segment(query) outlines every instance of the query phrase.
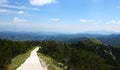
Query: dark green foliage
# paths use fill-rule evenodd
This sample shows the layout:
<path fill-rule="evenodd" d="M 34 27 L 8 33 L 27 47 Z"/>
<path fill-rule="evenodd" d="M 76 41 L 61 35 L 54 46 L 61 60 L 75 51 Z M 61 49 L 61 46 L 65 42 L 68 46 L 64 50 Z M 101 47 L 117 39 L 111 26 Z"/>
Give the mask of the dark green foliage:
<path fill-rule="evenodd" d="M 120 48 L 114 47 L 109 45 L 103 44 L 100 42 L 96 40 L 96 43 L 94 39 L 94 42 L 93 39 L 87 39 L 89 40 L 80 41 L 77 43 L 72 43 L 71 46 L 77 49 L 82 51 L 83 50 L 88 50 L 86 51 L 92 52 L 101 57 L 105 59 L 106 60 L 106 64 L 110 64 L 108 65 L 112 66 L 111 69 L 116 70 L 120 70 Z"/>
<path fill-rule="evenodd" d="M 54 60 L 63 65 L 60 66 L 62 66 L 69 70 L 120 70 L 120 48 L 114 47 L 109 45 L 103 44 L 99 41 L 94 39 L 83 39 L 85 40 L 73 43 L 64 43 L 53 41 L 41 41 L 43 42 L 37 41 L 18 41 L 4 40 L 0 40 L 0 70 L 6 70 L 7 65 L 10 64 L 12 58 L 20 54 L 22 54 L 31 49 L 33 45 L 34 46 L 40 46 L 40 48 L 39 52 L 43 53 L 44 54 L 53 58 L 53 62 Z M 115 59 L 112 57 L 115 56 Z"/>
<path fill-rule="evenodd" d="M 84 50 L 80 51 L 74 50 L 74 52 L 73 50 L 71 54 L 73 55 L 70 56 L 70 60 L 68 61 L 69 63 L 68 62 L 69 66 L 68 67 L 73 70 L 106 70 L 111 69 L 108 67 L 110 66 L 106 64 L 104 59 L 95 54 L 91 52 L 85 51 Z"/>
<path fill-rule="evenodd" d="M 89 42 L 86 42 L 86 44 L 81 42 L 79 42 L 80 44 L 78 44 L 76 43 L 76 44 L 72 44 L 71 46 L 70 44 L 65 44 L 65 43 L 55 42 L 55 41 L 43 41 L 41 46 L 42 46 L 41 49 L 39 50 L 39 52 L 42 52 L 44 54 L 48 56 L 51 56 L 55 60 L 63 64 L 64 66 L 67 66 L 67 68 L 68 70 L 110 70 L 111 69 L 111 66 L 106 63 L 106 60 L 97 54 L 96 54 L 96 51 L 93 51 L 94 48 L 97 48 L 92 46 L 93 44 L 94 46 L 101 44 L 101 43 L 98 43 L 98 41 L 97 42 L 94 41 L 94 43 L 92 42 L 90 44 L 88 44 Z M 84 47 L 80 49 L 80 45 L 82 45 Z M 87 48 L 88 45 L 90 48 Z M 94 43 L 96 43 L 95 45 Z M 72 46 L 75 46 L 75 47 Z M 77 48 L 74 48 L 77 47 Z M 91 48 L 91 49 L 90 49 Z"/>
<path fill-rule="evenodd" d="M 111 50 L 116 58 L 115 62 L 111 64 L 114 66 L 114 70 L 120 70 L 120 48 L 110 46 L 110 48 L 113 50 Z"/>
<path fill-rule="evenodd" d="M 22 54 L 26 52 L 32 48 L 32 44 L 29 42 L 25 41 L 23 42 L 17 41 L 3 40 L 0 39 L 0 70 L 6 70 L 7 65 L 11 63 L 11 59 L 16 56 L 20 54 Z"/>
<path fill-rule="evenodd" d="M 113 34 L 109 35 L 101 37 L 100 37 L 95 38 L 103 42 L 104 43 L 112 45 L 118 47 L 120 47 L 120 34 Z"/>

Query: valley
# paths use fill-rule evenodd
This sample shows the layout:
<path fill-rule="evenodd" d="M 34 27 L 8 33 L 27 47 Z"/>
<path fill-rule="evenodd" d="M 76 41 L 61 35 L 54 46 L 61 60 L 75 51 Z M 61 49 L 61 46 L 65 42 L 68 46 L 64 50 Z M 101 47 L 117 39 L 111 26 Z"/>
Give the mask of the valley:
<path fill-rule="evenodd" d="M 104 70 L 118 70 L 120 69 L 119 64 L 120 66 L 120 48 L 107 44 L 102 43 L 101 41 L 93 38 L 82 38 L 78 39 L 78 37 L 76 41 L 76 39 L 72 39 L 66 42 L 64 41 L 45 40 L 30 40 L 23 41 L 17 40 L 9 40 L 1 39 L 0 42 L 1 49 L 0 50 L 1 53 L 0 58 L 1 62 L 0 65 L 1 70 L 7 70 L 7 67 L 10 63 L 11 65 L 11 60 L 15 57 L 16 57 L 21 54 L 23 54 L 33 48 L 35 48 L 35 46 L 39 46 L 39 50 L 38 48 L 36 49 L 32 52 L 30 57 L 26 59 L 26 61 L 16 70 L 23 70 L 26 68 L 33 70 L 33 68 L 37 66 L 38 69 L 42 67 L 41 66 L 39 63 L 42 57 L 42 61 L 43 59 L 47 64 L 44 66 L 48 66 L 48 70 L 67 70 L 65 69 L 72 70 L 97 70 L 95 69 Z M 37 62 L 39 64 L 34 66 L 34 63 L 32 65 L 32 62 Z M 40 60 L 38 60 L 38 55 L 42 56 L 39 58 Z M 35 55 L 34 57 L 32 54 L 33 52 Z M 52 66 L 50 65 L 49 64 L 49 63 L 51 64 L 52 62 Z M 34 53 L 37 52 L 38 54 Z M 3 60 L 4 58 L 4 62 Z M 30 65 L 32 66 L 29 66 Z M 27 66 L 29 67 L 26 67 Z"/>

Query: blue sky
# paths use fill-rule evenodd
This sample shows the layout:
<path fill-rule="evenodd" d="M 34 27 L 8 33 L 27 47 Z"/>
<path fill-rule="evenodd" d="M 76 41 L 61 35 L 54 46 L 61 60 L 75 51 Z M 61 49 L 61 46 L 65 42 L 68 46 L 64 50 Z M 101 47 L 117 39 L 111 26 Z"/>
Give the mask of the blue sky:
<path fill-rule="evenodd" d="M 0 0 L 0 31 L 24 31 L 37 32 L 41 31 L 54 32 L 73 33 L 85 32 L 90 31 L 109 31 L 120 32 L 120 0 Z"/>

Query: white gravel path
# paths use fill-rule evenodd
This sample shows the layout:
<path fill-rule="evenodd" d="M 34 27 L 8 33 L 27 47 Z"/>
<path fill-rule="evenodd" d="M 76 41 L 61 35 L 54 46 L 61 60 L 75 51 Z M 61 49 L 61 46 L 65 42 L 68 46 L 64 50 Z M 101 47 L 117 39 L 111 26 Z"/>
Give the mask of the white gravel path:
<path fill-rule="evenodd" d="M 19 70 L 48 70 L 47 67 L 43 67 L 47 65 L 42 66 L 42 64 L 41 64 L 37 55 L 37 53 L 36 53 L 39 48 L 38 46 L 37 48 L 36 48 L 32 51 L 30 56 L 21 66 L 16 69 Z"/>

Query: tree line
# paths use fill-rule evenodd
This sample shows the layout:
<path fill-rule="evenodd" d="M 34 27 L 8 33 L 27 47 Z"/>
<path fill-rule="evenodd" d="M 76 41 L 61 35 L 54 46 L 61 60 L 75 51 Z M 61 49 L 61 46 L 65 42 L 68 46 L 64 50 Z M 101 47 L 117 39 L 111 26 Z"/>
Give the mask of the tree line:
<path fill-rule="evenodd" d="M 40 50 L 38 51 L 40 52 L 47 56 L 51 56 L 49 57 L 53 58 L 53 62 L 54 60 L 57 61 L 59 63 L 63 64 L 63 67 L 68 70 L 120 70 L 120 60 L 119 62 L 120 58 L 120 48 L 113 47 L 108 45 L 102 44 L 103 43 L 96 41 L 98 40 L 85 40 L 83 43 L 82 41 L 75 43 L 65 43 L 53 41 L 42 41 Z M 112 51 L 116 58 L 116 60 L 114 60 L 110 54 L 108 54 L 110 53 L 110 49 L 114 49 Z M 109 52 L 107 53 L 105 52 Z"/>
<path fill-rule="evenodd" d="M 120 70 L 120 48 L 115 47 L 108 45 L 106 45 L 98 41 L 93 39 L 89 39 L 84 41 L 80 41 L 76 43 L 68 43 L 53 41 L 16 41 L 6 40 L 0 39 L 0 70 L 6 70 L 8 64 L 10 64 L 12 59 L 13 58 L 20 54 L 24 54 L 25 53 L 29 50 L 35 46 L 41 46 L 38 52 L 42 53 L 47 56 L 51 56 L 49 57 L 53 58 L 53 61 L 56 61 L 62 65 L 62 67 L 68 70 Z M 112 55 L 110 53 L 110 48 L 113 55 L 114 55 L 116 59 L 113 59 Z"/>
<path fill-rule="evenodd" d="M 7 65 L 11 63 L 12 58 L 13 58 L 18 55 L 20 54 L 24 54 L 25 53 L 32 48 L 34 43 L 32 45 L 30 41 L 18 41 L 4 40 L 0 39 L 0 70 L 6 70 L 7 69 Z"/>

